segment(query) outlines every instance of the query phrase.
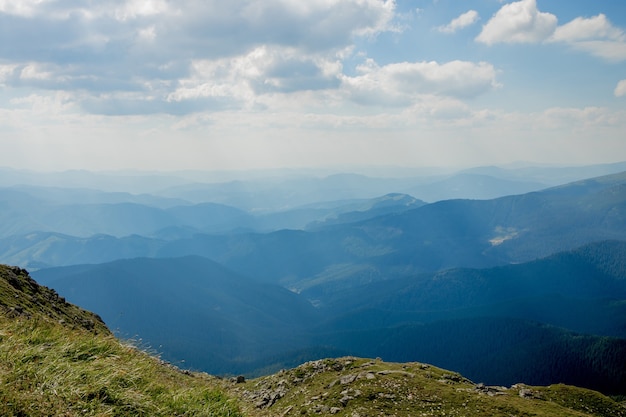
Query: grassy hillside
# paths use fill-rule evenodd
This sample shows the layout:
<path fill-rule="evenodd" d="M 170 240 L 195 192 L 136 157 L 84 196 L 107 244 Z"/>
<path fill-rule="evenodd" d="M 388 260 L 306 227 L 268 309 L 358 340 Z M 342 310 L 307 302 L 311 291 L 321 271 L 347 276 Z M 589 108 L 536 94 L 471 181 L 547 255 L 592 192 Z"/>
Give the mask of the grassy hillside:
<path fill-rule="evenodd" d="M 532 387 L 520 384 L 508 388 L 477 385 L 455 373 L 420 363 L 395 364 L 374 360 L 347 358 L 320 360 L 269 376 L 239 383 L 178 369 L 113 337 L 97 316 L 67 303 L 53 291 L 37 285 L 23 269 L 0 266 L 0 416 L 16 416 L 276 416 L 333 415 L 344 416 L 455 416 L 597 416 L 626 417 L 626 408 L 597 392 L 561 385 L 546 387 Z"/>
<path fill-rule="evenodd" d="M 554 385 L 547 387 L 533 387 L 522 384 L 516 384 L 510 387 L 498 387 L 475 384 L 458 374 L 422 363 L 387 363 L 377 360 L 344 357 L 344 358 L 320 360 L 306 363 L 296 368 L 236 386 L 230 391 L 243 398 L 242 407 L 246 412 L 264 416 L 292 416 L 323 415 L 352 416 L 531 416 L 539 417 L 548 416 L 572 417 L 593 416 L 619 417 L 626 416 L 626 409 L 608 398 L 596 392 L 564 385 Z"/>
<path fill-rule="evenodd" d="M 240 416 L 237 405 L 223 393 L 216 379 L 207 375 L 186 373 L 165 364 L 158 359 L 114 338 L 97 316 L 64 302 L 52 291 L 37 285 L 22 269 L 0 266 L 0 415 L 5 416 L 182 416 Z"/>

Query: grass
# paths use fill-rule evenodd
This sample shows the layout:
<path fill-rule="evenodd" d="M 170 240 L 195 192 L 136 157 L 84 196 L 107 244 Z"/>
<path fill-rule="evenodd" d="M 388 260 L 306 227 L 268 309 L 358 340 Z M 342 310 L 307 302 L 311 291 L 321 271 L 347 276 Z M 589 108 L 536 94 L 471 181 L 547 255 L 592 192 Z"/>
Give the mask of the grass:
<path fill-rule="evenodd" d="M 236 402 L 224 394 L 219 380 L 204 374 L 185 373 L 130 345 L 122 343 L 111 335 L 96 334 L 87 330 L 69 329 L 64 325 L 37 318 L 9 318 L 0 315 L 0 415 L 5 416 L 227 416 L 241 416 Z"/>
<path fill-rule="evenodd" d="M 292 370 L 249 381 L 241 386 L 232 388 L 233 395 L 238 395 L 245 400 L 244 407 L 248 413 L 266 416 L 311 416 L 332 414 L 338 416 L 395 416 L 399 417 L 454 416 L 465 417 L 492 416 L 579 417 L 588 416 L 621 417 L 626 416 L 626 409 L 607 397 L 593 391 L 560 385 L 548 387 L 531 387 L 519 384 L 513 387 L 485 387 L 474 383 L 455 373 L 429 365 L 417 363 L 400 364 L 356 358 L 341 358 L 337 359 L 310 362 Z M 263 405 L 259 400 L 280 392 L 282 396 L 270 406 Z"/>

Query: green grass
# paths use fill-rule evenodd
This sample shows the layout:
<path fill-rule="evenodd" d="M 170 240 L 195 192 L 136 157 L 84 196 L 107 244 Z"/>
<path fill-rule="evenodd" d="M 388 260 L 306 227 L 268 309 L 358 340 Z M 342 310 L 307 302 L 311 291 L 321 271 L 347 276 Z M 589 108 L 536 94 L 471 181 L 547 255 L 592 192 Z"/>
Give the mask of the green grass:
<path fill-rule="evenodd" d="M 332 414 L 338 416 L 389 416 L 406 417 L 447 416 L 472 417 L 493 416 L 578 417 L 587 416 L 626 417 L 626 409 L 607 397 L 593 391 L 560 385 L 548 387 L 532 387 L 521 385 L 505 388 L 481 387 L 455 373 L 432 366 L 418 363 L 389 363 L 357 358 L 341 358 L 337 359 L 310 362 L 292 370 L 249 381 L 242 386 L 232 388 L 232 394 L 241 396 L 246 402 L 245 408 L 247 412 L 265 416 L 311 416 Z M 282 397 L 269 407 L 258 407 L 260 399 L 265 395 L 282 391 Z M 531 394 L 523 397 L 519 395 L 522 389 Z M 351 374 L 353 378 L 342 379 Z"/>
<path fill-rule="evenodd" d="M 223 416 L 241 416 L 237 404 L 223 393 L 220 381 L 208 375 L 185 373 L 130 345 L 122 343 L 111 335 L 96 334 L 87 330 L 69 329 L 64 325 L 37 318 L 9 318 L 0 315 L 0 416 Z"/>

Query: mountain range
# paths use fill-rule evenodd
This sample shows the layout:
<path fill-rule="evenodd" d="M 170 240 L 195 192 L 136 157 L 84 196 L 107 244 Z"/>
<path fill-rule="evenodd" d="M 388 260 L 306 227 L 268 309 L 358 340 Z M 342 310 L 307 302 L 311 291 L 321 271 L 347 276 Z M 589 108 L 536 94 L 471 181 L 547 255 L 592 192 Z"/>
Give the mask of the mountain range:
<path fill-rule="evenodd" d="M 36 280 L 53 288 L 69 301 L 96 312 L 119 337 L 137 339 L 176 365 L 218 374 L 262 375 L 318 358 L 351 355 L 382 358 L 388 361 L 423 361 L 458 371 L 473 380 L 495 385 L 567 383 L 625 396 L 626 319 L 626 171 L 545 187 L 549 173 L 570 176 L 583 171 L 536 170 L 534 176 L 517 169 L 484 168 L 430 178 L 371 178 L 360 175 L 342 175 L 316 179 L 261 179 L 219 183 L 186 183 L 179 178 L 153 194 L 13 184 L 1 189 L 0 262 L 28 267 Z M 422 195 L 407 191 L 431 188 L 430 196 L 456 188 L 458 198 L 430 201 Z M 527 191 L 505 195 L 507 189 Z M 617 169 L 618 165 L 593 169 Z"/>
<path fill-rule="evenodd" d="M 260 365 L 268 372 L 331 352 L 369 357 L 378 356 L 391 361 L 409 361 L 421 358 L 438 366 L 459 370 L 472 379 L 491 384 L 506 385 L 521 380 L 534 384 L 547 384 L 558 381 L 621 394 L 626 383 L 626 302 L 626 242 L 605 241 L 527 263 L 484 269 L 455 269 L 325 291 L 315 288 L 297 294 L 275 284 L 257 282 L 244 278 L 205 258 L 191 257 L 164 259 L 137 258 L 96 265 L 62 267 L 37 271 L 34 275 L 37 280 L 56 289 L 71 301 L 99 313 L 108 325 L 125 337 L 140 336 L 169 360 L 214 373 L 228 372 L 258 374 Z"/>
<path fill-rule="evenodd" d="M 306 362 L 297 367 L 251 380 L 241 376 L 225 379 L 181 369 L 125 341 L 113 337 L 99 317 L 68 302 L 53 290 L 39 285 L 22 268 L 0 265 L 0 414 L 4 416 L 27 416 L 37 417 L 60 415 L 71 417 L 82 415 L 151 416 L 209 416 L 330 415 L 462 415 L 470 417 L 489 415 L 519 415 L 581 417 L 624 417 L 626 412 L 623 404 L 598 392 L 562 384 L 546 387 L 517 383 L 507 387 L 476 383 L 457 373 L 419 362 L 391 363 L 380 360 L 351 357 L 330 358 Z"/>

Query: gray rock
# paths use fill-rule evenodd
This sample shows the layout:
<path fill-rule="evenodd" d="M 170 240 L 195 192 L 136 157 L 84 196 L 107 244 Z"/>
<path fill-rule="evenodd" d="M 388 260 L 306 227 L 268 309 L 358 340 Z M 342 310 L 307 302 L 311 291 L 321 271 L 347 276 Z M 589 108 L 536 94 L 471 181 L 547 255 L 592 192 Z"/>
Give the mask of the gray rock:
<path fill-rule="evenodd" d="M 340 378 L 340 384 L 344 385 L 349 384 L 355 381 L 357 377 L 357 375 L 351 374 L 349 375 L 345 375 Z"/>

